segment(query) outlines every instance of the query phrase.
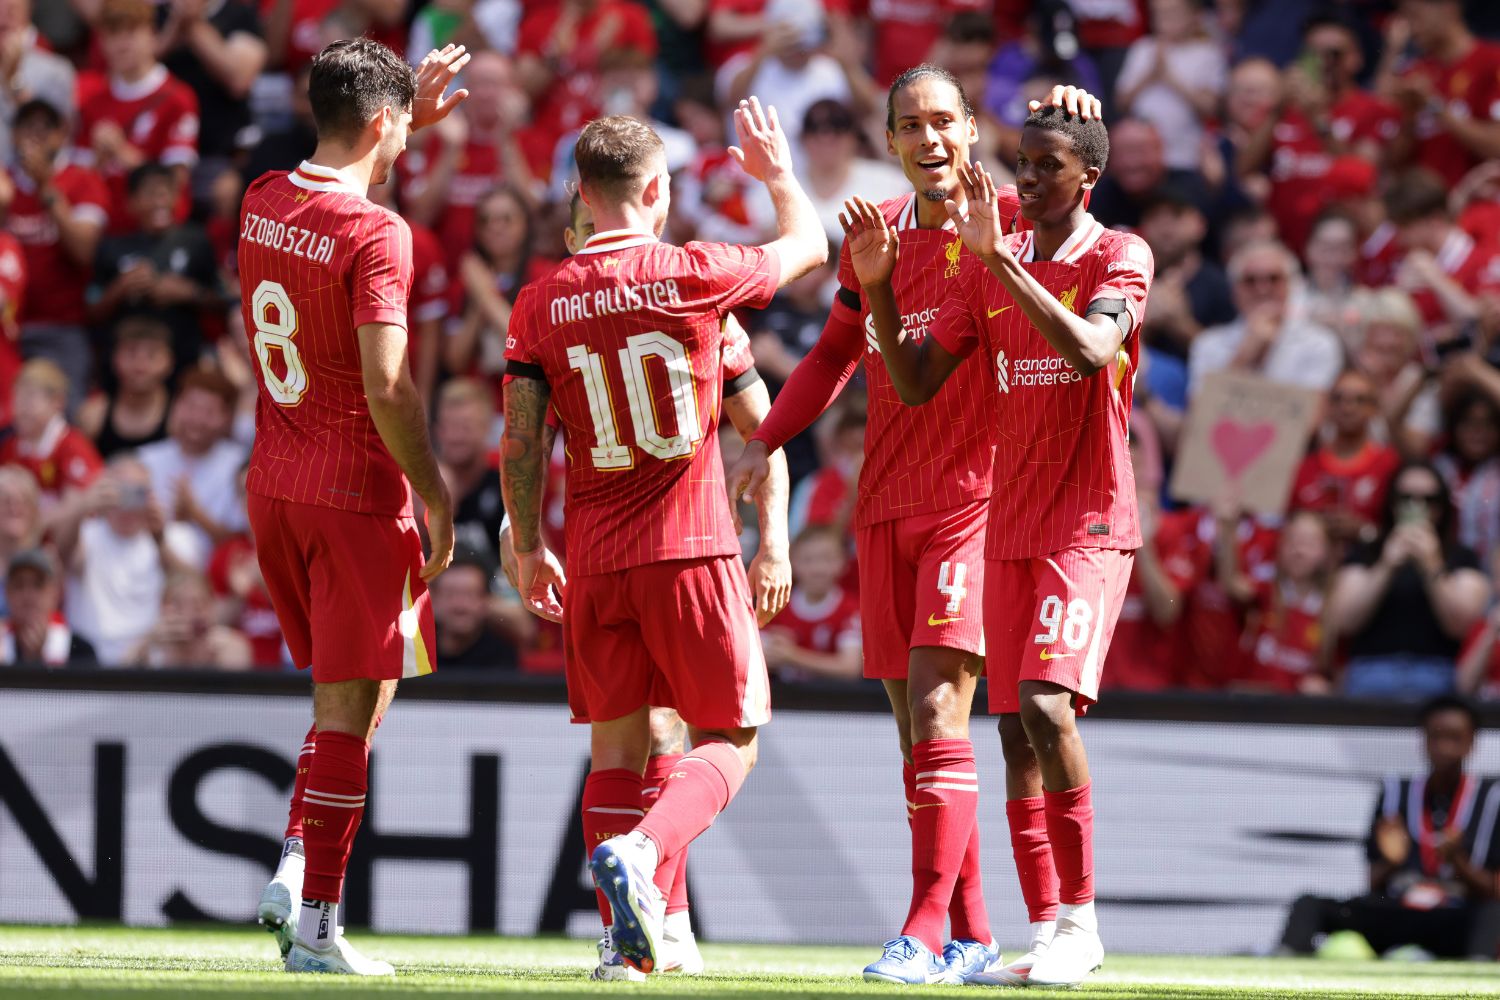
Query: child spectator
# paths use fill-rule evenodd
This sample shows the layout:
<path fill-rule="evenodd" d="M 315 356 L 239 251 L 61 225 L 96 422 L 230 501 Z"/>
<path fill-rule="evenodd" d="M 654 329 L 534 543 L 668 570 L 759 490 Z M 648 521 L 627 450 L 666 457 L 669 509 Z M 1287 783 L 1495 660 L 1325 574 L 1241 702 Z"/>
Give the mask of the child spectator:
<path fill-rule="evenodd" d="M 190 203 L 188 192 L 188 170 L 196 164 L 200 121 L 198 100 L 191 88 L 173 76 L 157 59 L 156 10 L 151 0 L 104 0 L 97 23 L 108 78 L 91 86 L 91 94 L 80 102 L 77 145 L 88 152 L 110 189 L 109 231 L 113 234 L 129 232 L 133 225 L 127 207 L 126 177 L 136 168 L 154 160 L 171 168 L 176 182 L 176 220 L 186 219 Z"/>
<path fill-rule="evenodd" d="M 7 608 L 5 620 L 0 622 L 0 666 L 38 666 L 51 669 L 71 665 L 93 666 L 97 659 L 93 646 L 70 629 L 60 612 L 61 590 L 56 569 L 51 556 L 40 548 L 18 552 L 8 561 L 4 589 Z"/>
<path fill-rule="evenodd" d="M 789 603 L 761 632 L 768 667 L 784 682 L 814 679 L 850 681 L 859 679 L 862 669 L 861 642 L 857 596 L 842 589 L 838 583 L 846 572 L 847 560 L 844 537 L 837 529 L 814 525 L 801 531 L 789 550 L 794 582 Z"/>
<path fill-rule="evenodd" d="M 1332 575 L 1333 541 L 1328 525 L 1315 513 L 1304 511 L 1291 515 L 1283 527 L 1277 545 L 1274 579 L 1256 582 L 1241 571 L 1238 546 L 1226 543 L 1225 532 L 1233 533 L 1236 518 L 1220 522 L 1221 534 L 1217 566 L 1220 584 L 1248 613 L 1240 650 L 1241 660 L 1236 686 L 1285 693 L 1324 694 L 1331 692 L 1330 661 L 1331 645 L 1321 623 Z"/>
<path fill-rule="evenodd" d="M 215 622 L 213 594 L 207 580 L 199 573 L 178 569 L 166 577 L 161 598 L 160 611 L 155 624 L 130 653 L 126 661 L 128 665 L 148 668 L 185 669 L 203 668 L 228 671 L 246 670 L 252 666 L 252 651 L 249 641 L 236 630 Z"/>
<path fill-rule="evenodd" d="M 44 516 L 50 517 L 63 501 L 72 499 L 94 481 L 103 465 L 100 456 L 85 435 L 69 424 L 64 414 L 68 393 L 67 375 L 50 360 L 38 358 L 24 364 L 15 383 L 11 435 L 0 442 L 0 464 L 17 464 L 32 473 L 40 487 Z"/>
<path fill-rule="evenodd" d="M 150 491 L 150 474 L 137 458 L 127 453 L 116 457 L 80 503 L 69 507 L 54 529 L 54 539 L 70 578 L 66 604 L 68 621 L 96 648 L 101 663 L 108 666 L 121 665 L 155 622 L 167 566 L 176 565 L 165 544 L 166 515 Z"/>
<path fill-rule="evenodd" d="M 231 626 L 245 636 L 251 647 L 251 661 L 256 668 L 277 669 L 285 660 L 282 632 L 260 570 L 253 533 L 246 531 L 234 535 L 218 544 L 209 562 L 207 576 L 217 602 L 215 617 L 220 622 Z M 241 468 L 238 478 L 239 497 L 243 506 L 246 466 Z"/>
<path fill-rule="evenodd" d="M 172 332 L 164 323 L 147 317 L 132 317 L 121 321 L 115 328 L 111 365 L 115 381 L 113 394 L 97 393 L 86 400 L 79 413 L 79 428 L 91 438 L 102 459 L 166 439 L 170 397 L 167 383 L 173 369 Z"/>

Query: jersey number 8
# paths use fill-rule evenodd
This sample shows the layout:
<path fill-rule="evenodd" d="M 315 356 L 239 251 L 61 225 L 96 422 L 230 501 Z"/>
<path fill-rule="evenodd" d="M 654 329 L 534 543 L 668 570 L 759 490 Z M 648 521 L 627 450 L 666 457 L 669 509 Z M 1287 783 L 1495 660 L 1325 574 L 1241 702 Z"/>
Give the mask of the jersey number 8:
<path fill-rule="evenodd" d="M 690 456 L 704 436 L 696 407 L 692 366 L 684 345 L 658 330 L 628 337 L 618 355 L 637 447 L 656 458 L 664 461 Z M 622 444 L 613 409 L 604 355 L 589 352 L 584 345 L 575 345 L 567 350 L 568 365 L 581 373 L 589 407 L 596 443 L 589 451 L 594 468 L 602 470 L 632 469 L 635 460 L 630 448 Z M 677 433 L 665 435 L 658 425 L 645 361 L 650 357 L 660 358 L 666 370 Z"/>
<path fill-rule="evenodd" d="M 263 280 L 255 289 L 252 299 L 252 319 L 255 330 L 254 345 L 257 359 L 262 371 L 267 392 L 276 403 L 286 406 L 297 406 L 309 386 L 307 372 L 293 338 L 298 330 L 294 306 L 283 285 L 275 281 Z M 269 363 L 273 348 L 280 353 L 286 370 L 284 377 L 277 374 Z"/>

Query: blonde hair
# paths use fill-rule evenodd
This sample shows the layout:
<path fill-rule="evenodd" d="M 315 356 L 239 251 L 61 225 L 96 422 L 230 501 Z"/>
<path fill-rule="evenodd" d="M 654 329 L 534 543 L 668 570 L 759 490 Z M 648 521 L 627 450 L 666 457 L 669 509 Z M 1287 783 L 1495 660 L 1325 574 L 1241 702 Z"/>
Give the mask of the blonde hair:
<path fill-rule="evenodd" d="M 1401 328 L 1414 338 L 1420 332 L 1422 325 L 1421 315 L 1411 297 L 1407 292 L 1395 287 L 1383 287 L 1373 291 L 1366 297 L 1361 317 L 1362 325 L 1366 327 L 1377 322 L 1389 324 Z"/>
<path fill-rule="evenodd" d="M 36 358 L 25 363 L 21 368 L 16 378 L 16 385 L 28 385 L 44 390 L 58 399 L 66 398 L 70 385 L 68 377 L 61 367 L 54 362 L 44 358 Z"/>
<path fill-rule="evenodd" d="M 475 378 L 454 378 L 444 383 L 438 393 L 439 407 L 463 404 L 472 404 L 482 406 L 489 416 L 494 414 L 494 396 L 489 386 Z"/>

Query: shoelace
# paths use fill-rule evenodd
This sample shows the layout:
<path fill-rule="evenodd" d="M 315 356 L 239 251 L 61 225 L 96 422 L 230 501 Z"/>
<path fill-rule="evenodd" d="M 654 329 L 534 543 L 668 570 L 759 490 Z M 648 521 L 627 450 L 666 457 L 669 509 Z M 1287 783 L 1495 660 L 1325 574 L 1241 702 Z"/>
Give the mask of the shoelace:
<path fill-rule="evenodd" d="M 916 956 L 918 952 L 916 941 L 909 937 L 900 937 L 887 942 L 884 947 L 887 957 L 906 961 Z"/>

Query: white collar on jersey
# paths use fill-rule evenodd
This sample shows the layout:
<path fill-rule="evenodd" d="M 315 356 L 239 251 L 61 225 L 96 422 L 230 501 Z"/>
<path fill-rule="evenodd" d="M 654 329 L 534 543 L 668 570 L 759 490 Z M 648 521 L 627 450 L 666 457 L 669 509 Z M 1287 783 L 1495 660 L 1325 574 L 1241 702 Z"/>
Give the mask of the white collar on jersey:
<path fill-rule="evenodd" d="M 597 232 L 586 240 L 585 245 L 576 252 L 579 254 L 591 254 L 625 249 L 657 242 L 657 236 L 637 231 L 623 229 L 601 232 Z"/>
<path fill-rule="evenodd" d="M 109 91 L 116 100 L 124 102 L 132 102 L 144 99 L 157 91 L 167 81 L 168 71 L 163 64 L 157 63 L 139 80 L 133 83 L 128 83 L 115 77 L 109 77 Z"/>
<path fill-rule="evenodd" d="M 919 196 L 914 193 L 909 198 L 899 213 L 894 227 L 896 231 L 920 229 L 917 213 L 917 202 Z M 940 229 L 948 231 L 954 231 L 955 227 L 951 218 L 947 218 Z"/>
<path fill-rule="evenodd" d="M 1103 226 L 1090 215 L 1086 213 L 1083 222 L 1070 235 L 1059 248 L 1051 262 L 1075 264 L 1098 242 L 1105 230 Z M 1017 253 L 1018 259 L 1023 263 L 1036 263 L 1034 232 L 1028 230 L 1023 237 L 1023 242 Z"/>
<path fill-rule="evenodd" d="M 360 196 L 361 192 L 356 180 L 346 172 L 338 169 L 315 164 L 305 159 L 288 176 L 291 183 L 297 187 L 312 191 L 328 193 L 342 193 Z"/>

